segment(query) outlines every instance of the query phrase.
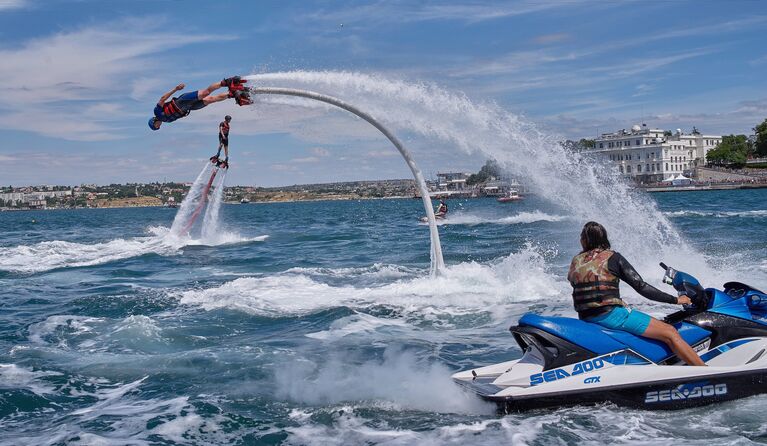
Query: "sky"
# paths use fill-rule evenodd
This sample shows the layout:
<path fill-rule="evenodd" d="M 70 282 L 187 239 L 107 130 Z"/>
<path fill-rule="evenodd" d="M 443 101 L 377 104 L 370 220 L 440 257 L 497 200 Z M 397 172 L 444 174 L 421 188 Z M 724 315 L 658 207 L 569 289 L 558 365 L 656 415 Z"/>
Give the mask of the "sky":
<path fill-rule="evenodd" d="M 493 102 L 551 133 L 576 140 L 644 122 L 653 127 L 690 131 L 694 125 L 706 134 L 747 133 L 767 116 L 767 3 L 760 1 L 463 1 L 238 1 L 0 0 L 0 76 L 6 88 L 0 98 L 0 185 L 111 183 L 194 180 L 203 162 L 216 151 L 218 123 L 225 114 L 233 115 L 229 184 L 272 186 L 319 182 L 410 177 L 407 167 L 379 137 L 350 138 L 334 128 L 356 124 L 330 115 L 321 135 L 300 129 L 301 110 L 291 110 L 293 123 L 285 126 L 257 107 L 238 107 L 231 101 L 215 104 L 152 133 L 146 124 L 159 97 L 180 82 L 195 90 L 230 75 L 292 71 L 351 71 L 415 83 L 430 83 L 480 102 Z M 422 168 L 428 177 L 443 170 L 477 171 L 484 160 L 436 148 Z M 307 109 L 307 119 L 324 119 Z"/>

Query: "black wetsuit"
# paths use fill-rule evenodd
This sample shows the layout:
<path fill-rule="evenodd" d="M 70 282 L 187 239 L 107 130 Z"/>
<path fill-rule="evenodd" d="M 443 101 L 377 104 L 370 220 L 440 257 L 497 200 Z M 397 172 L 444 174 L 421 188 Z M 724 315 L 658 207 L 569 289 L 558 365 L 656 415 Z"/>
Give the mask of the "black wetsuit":
<path fill-rule="evenodd" d="M 621 280 L 625 282 L 635 290 L 639 294 L 648 299 L 659 302 L 673 304 L 677 304 L 678 300 L 677 298 L 667 293 L 661 291 L 644 281 L 637 271 L 633 267 L 620 253 L 614 252 L 612 256 L 608 259 L 607 265 L 610 272 Z"/>
<path fill-rule="evenodd" d="M 220 143 L 220 144 L 228 147 L 228 138 L 230 127 L 230 125 L 225 121 L 224 121 L 220 123 L 219 139 Z"/>

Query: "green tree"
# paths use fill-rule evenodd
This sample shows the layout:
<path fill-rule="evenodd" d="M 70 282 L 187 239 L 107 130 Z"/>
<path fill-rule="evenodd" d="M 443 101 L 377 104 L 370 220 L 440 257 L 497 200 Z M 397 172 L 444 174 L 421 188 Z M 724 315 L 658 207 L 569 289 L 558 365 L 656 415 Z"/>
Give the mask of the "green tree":
<path fill-rule="evenodd" d="M 718 165 L 728 165 L 738 167 L 745 165 L 748 155 L 752 149 L 751 145 L 748 139 L 745 135 L 728 135 L 722 137 L 722 142 L 706 154 L 706 159 L 708 163 Z"/>
<path fill-rule="evenodd" d="M 763 122 L 758 125 L 753 129 L 756 136 L 755 147 L 754 147 L 756 155 L 760 157 L 767 157 L 767 118 Z"/>
<path fill-rule="evenodd" d="M 497 162 L 493 160 L 488 160 L 485 164 L 480 170 L 477 174 L 472 174 L 467 178 L 466 183 L 469 186 L 486 182 L 492 178 L 499 178 L 501 175 L 501 169 Z"/>

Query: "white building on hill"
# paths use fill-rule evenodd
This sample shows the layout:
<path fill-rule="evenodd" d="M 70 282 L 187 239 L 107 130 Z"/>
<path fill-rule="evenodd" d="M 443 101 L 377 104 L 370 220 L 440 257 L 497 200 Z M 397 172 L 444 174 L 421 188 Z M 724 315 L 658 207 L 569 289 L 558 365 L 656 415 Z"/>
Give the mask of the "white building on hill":
<path fill-rule="evenodd" d="M 633 126 L 630 132 L 624 129 L 613 133 L 605 133 L 595 139 L 595 148 L 589 152 L 598 154 L 617 168 L 619 172 L 640 182 L 657 182 L 669 180 L 705 163 L 706 154 L 720 143 L 722 139 L 721 135 L 703 135 L 694 128 L 692 134 L 684 134 L 679 129 L 671 135 L 664 135 L 664 130 L 650 128 L 644 124 Z"/>

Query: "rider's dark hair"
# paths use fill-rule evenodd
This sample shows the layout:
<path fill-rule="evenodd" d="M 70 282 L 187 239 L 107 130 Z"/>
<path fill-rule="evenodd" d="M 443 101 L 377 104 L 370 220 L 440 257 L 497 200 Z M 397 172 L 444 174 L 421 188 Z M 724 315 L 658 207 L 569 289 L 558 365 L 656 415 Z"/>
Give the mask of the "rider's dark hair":
<path fill-rule="evenodd" d="M 611 246 L 608 238 L 606 229 L 600 224 L 596 222 L 590 221 L 585 224 L 580 235 L 580 241 L 584 252 L 599 248 L 600 249 L 610 249 Z"/>

